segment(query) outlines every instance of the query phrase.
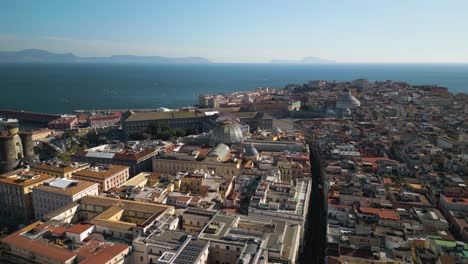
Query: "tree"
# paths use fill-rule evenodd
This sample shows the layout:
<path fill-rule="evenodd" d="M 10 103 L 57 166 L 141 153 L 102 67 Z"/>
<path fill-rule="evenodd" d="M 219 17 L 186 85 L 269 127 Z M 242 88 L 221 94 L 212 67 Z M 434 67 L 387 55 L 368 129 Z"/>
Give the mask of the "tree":
<path fill-rule="evenodd" d="M 174 135 L 177 137 L 182 137 L 186 135 L 186 130 L 179 128 L 177 128 L 172 131 L 174 131 Z"/>

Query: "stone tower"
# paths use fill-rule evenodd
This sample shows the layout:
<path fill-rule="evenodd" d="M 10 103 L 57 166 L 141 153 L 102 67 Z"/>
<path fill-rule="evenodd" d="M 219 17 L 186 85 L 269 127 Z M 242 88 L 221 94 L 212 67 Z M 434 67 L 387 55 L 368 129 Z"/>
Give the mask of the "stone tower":
<path fill-rule="evenodd" d="M 6 120 L 0 121 L 0 124 L 4 126 L 4 131 L 0 131 L 0 173 L 8 172 L 14 169 L 22 161 L 31 161 L 35 159 L 34 149 L 34 144 L 32 138 L 32 132 L 19 132 L 18 121 L 9 119 L 10 120 Z"/>

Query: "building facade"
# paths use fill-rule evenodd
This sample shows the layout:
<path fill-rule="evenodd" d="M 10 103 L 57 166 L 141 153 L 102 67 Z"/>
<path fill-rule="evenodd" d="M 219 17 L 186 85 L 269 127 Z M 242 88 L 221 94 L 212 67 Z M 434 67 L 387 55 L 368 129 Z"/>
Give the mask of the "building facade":
<path fill-rule="evenodd" d="M 202 122 L 207 116 L 203 113 L 198 112 L 182 111 L 174 111 L 172 112 L 131 112 L 126 116 L 128 116 L 123 122 L 123 127 L 127 135 L 142 133 L 146 132 L 151 125 L 156 123 L 162 125 L 166 125 L 171 128 L 192 129 L 196 128 L 201 129 L 202 127 Z"/>
<path fill-rule="evenodd" d="M 35 210 L 35 217 L 39 220 L 43 215 L 60 208 L 85 196 L 92 195 L 98 195 L 98 183 L 87 182 L 85 181 L 72 180 L 62 178 L 42 184 L 33 188 L 33 202 Z"/>
<path fill-rule="evenodd" d="M 86 181 L 100 184 L 99 185 L 99 191 L 107 191 L 110 189 L 119 187 L 127 181 L 129 177 L 129 168 L 125 166 L 113 165 L 102 165 L 93 167 L 81 170 L 72 174 L 72 179 Z"/>
<path fill-rule="evenodd" d="M 70 178 L 73 173 L 89 167 L 89 164 L 85 163 L 81 163 L 73 162 L 75 163 L 57 162 L 46 162 L 48 163 L 33 164 L 30 169 L 32 172 L 44 174 L 53 176 L 57 178 Z"/>
<path fill-rule="evenodd" d="M 20 169 L 0 176 L 0 221 L 8 223 L 21 224 L 27 223 L 35 217 L 32 195 L 32 189 L 46 182 L 54 179 L 54 177 L 49 175 L 33 173 L 25 169 Z"/>

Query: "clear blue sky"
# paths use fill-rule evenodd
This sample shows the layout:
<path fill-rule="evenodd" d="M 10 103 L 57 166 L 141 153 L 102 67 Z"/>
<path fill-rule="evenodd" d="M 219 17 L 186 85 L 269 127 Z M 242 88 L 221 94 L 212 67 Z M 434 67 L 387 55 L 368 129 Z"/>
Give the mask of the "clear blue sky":
<path fill-rule="evenodd" d="M 248 0 L 193 0 L 189 1 L 177 0 L 132 1 L 108 0 L 51 1 L 45 0 L 6 0 L 0 2 L 0 50 L 17 50 L 29 48 L 38 48 L 56 52 L 72 52 L 81 56 L 106 56 L 114 54 L 155 55 L 176 57 L 191 56 L 201 56 L 219 62 L 264 62 L 274 59 L 298 59 L 308 56 L 313 56 L 345 62 L 461 62 L 468 63 L 468 0 L 297 0 L 266 0 L 262 1 Z"/>

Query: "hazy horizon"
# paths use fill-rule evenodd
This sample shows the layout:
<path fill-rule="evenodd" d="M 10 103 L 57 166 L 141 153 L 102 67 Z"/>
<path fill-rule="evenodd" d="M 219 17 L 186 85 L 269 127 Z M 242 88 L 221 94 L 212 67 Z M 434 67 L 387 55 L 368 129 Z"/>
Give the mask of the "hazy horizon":
<path fill-rule="evenodd" d="M 440 61 L 428 62 L 408 61 L 404 62 L 392 61 L 388 62 L 382 61 L 383 62 L 375 61 L 371 62 L 349 61 L 319 62 L 315 63 L 301 62 L 302 59 L 309 57 L 313 57 L 319 59 L 330 60 L 334 60 L 327 58 L 322 58 L 311 56 L 307 56 L 294 60 L 284 59 L 285 62 L 271 62 L 277 59 L 273 59 L 268 61 L 217 61 L 210 60 L 210 64 L 267 64 L 276 65 L 274 64 L 283 65 L 287 64 L 296 65 L 324 65 L 347 64 L 413 64 L 430 65 L 457 64 L 464 65 L 468 64 L 468 62 L 449 62 Z M 60 54 L 72 54 L 81 58 L 94 58 L 96 57 L 109 58 L 113 56 L 130 56 L 153 57 L 151 56 L 160 57 L 158 56 L 165 57 L 167 56 L 157 54 L 137 55 L 128 53 L 105 55 L 106 56 L 80 56 L 73 52 L 56 52 L 45 50 L 43 50 L 51 53 Z M 37 50 L 34 48 L 26 48 L 28 49 L 14 50 L 0 50 L 0 52 L 18 52 L 26 50 Z M 175 56 L 166 58 L 186 58 L 195 57 L 206 58 L 199 56 L 194 55 L 194 56 L 179 57 Z M 45 63 L 43 62 L 18 62 L 19 64 L 24 63 Z M 61 62 L 44 62 L 46 63 L 57 64 L 61 64 Z M 89 62 L 75 62 L 85 64 Z M 123 62 L 126 64 L 131 64 L 131 62 Z M 5 62 L 0 62 L 0 64 L 5 64 Z M 283 60 L 282 58 L 277 60 Z M 64 62 L 65 65 L 68 62 Z M 88 63 L 94 63 L 93 61 Z M 151 62 L 146 64 L 152 64 Z M 36 49 L 41 50 L 43 49 Z"/>
<path fill-rule="evenodd" d="M 35 2 L 20 0 L 0 3 L 0 51 L 16 51 L 26 49 L 41 49 L 56 53 L 71 53 L 83 57 L 101 57 L 126 54 L 145 56 L 182 57 L 202 57 L 218 63 L 264 63 L 273 60 L 300 60 L 306 57 L 316 57 L 344 63 L 468 63 L 468 35 L 462 34 L 468 26 L 465 10 L 468 10 L 468 1 L 459 0 L 437 1 L 406 1 L 402 0 L 388 1 L 359 0 L 351 1 L 336 0 L 322 1 L 247 1 L 223 2 L 211 0 L 205 1 L 150 2 L 116 1 L 81 1 L 77 2 L 45 1 Z"/>

